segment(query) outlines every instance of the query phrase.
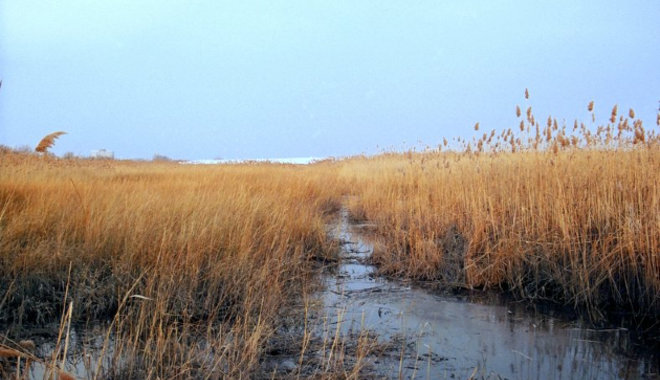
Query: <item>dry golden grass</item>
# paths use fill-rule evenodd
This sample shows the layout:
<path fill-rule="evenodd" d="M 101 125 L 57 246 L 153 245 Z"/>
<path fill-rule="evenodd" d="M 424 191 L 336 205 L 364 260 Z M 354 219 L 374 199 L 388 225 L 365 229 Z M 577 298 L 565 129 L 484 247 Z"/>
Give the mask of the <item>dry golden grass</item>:
<path fill-rule="evenodd" d="M 308 168 L 262 165 L 210 167 L 163 164 L 59 160 L 7 153 L 1 157 L 0 198 L 0 317 L 3 325 L 50 322 L 67 316 L 67 321 L 112 320 L 113 357 L 122 376 L 153 378 L 184 378 L 203 373 L 218 377 L 245 376 L 254 370 L 283 308 L 298 298 L 311 280 L 313 262 L 333 256 L 333 245 L 326 236 L 324 216 L 334 210 L 340 201 L 332 180 Z M 64 313 L 63 305 L 73 304 L 70 312 Z M 121 365 L 123 356 L 132 365 Z"/>
<path fill-rule="evenodd" d="M 430 280 L 438 280 L 464 287 L 506 288 L 526 298 L 556 300 L 578 306 L 606 307 L 634 307 L 640 311 L 658 311 L 660 252 L 660 193 L 657 185 L 660 181 L 660 153 L 656 150 L 611 152 L 509 153 L 492 156 L 455 157 L 447 156 L 429 157 L 419 156 L 409 160 L 396 156 L 346 163 L 345 172 L 358 183 L 352 213 L 377 223 L 379 237 L 374 259 L 384 273 Z"/>
<path fill-rule="evenodd" d="M 645 130 L 639 120 L 620 119 L 618 123 L 590 129 L 574 123 L 573 133 L 550 117 L 544 130 L 535 121 L 529 107 L 522 134 L 507 130 L 494 140 L 488 133 L 466 144 L 462 153 L 392 154 L 346 161 L 340 174 L 354 186 L 351 210 L 356 217 L 370 220 L 378 226 L 373 259 L 383 273 L 435 281 L 446 285 L 469 288 L 505 289 L 522 298 L 554 301 L 588 311 L 594 320 L 600 320 L 606 310 L 631 311 L 640 316 L 657 318 L 660 307 L 660 140 L 655 132 Z"/>
<path fill-rule="evenodd" d="M 373 259 L 383 273 L 429 280 L 448 286 L 507 290 L 524 299 L 553 301 L 587 311 L 595 321 L 614 308 L 656 320 L 660 312 L 660 139 L 629 111 L 630 118 L 618 117 L 614 107 L 609 124 L 588 127 L 575 121 L 570 129 L 550 116 L 541 128 L 529 105 L 524 113 L 516 107 L 521 126 L 498 133 L 491 131 L 463 144 L 461 152 L 392 153 L 370 158 L 363 157 L 302 167 L 264 164 L 208 166 L 87 160 L 62 160 L 0 151 L 0 323 L 4 326 L 60 321 L 60 332 L 50 366 L 55 372 L 67 351 L 69 326 L 76 321 L 110 321 L 104 348 L 112 351 L 112 366 L 103 365 L 108 376 L 149 378 L 248 377 L 255 371 L 286 306 L 300 302 L 314 278 L 313 262 L 332 259 L 336 244 L 328 238 L 325 224 L 347 194 L 353 218 L 372 220 L 377 226 Z M 100 375 L 101 362 L 91 372 Z"/>

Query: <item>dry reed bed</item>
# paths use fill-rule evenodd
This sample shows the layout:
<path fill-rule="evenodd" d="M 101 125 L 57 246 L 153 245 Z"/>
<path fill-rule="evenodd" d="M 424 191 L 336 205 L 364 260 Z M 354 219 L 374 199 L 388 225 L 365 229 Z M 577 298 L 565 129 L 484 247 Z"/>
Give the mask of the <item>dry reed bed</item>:
<path fill-rule="evenodd" d="M 373 260 L 385 274 L 435 281 L 444 285 L 469 288 L 504 289 L 524 299 L 548 300 L 587 311 L 594 321 L 602 320 L 605 311 L 632 311 L 640 324 L 651 324 L 656 330 L 660 307 L 660 141 L 655 131 L 644 130 L 641 121 L 621 117 L 617 120 L 615 106 L 609 124 L 595 128 L 574 124 L 573 128 L 559 127 L 556 120 L 549 118 L 546 127 L 539 127 L 529 107 L 526 119 L 518 107 L 517 113 L 521 119 L 520 132 L 486 133 L 470 142 L 462 141 L 463 153 L 412 152 L 345 161 L 339 175 L 355 185 L 350 209 L 355 218 L 372 220 L 378 227 Z"/>
<path fill-rule="evenodd" d="M 613 108 L 608 125 L 588 128 L 583 124 L 566 127 L 549 117 L 543 128 L 528 107 L 526 112 L 517 107 L 521 131 L 490 132 L 470 141 L 460 141 L 464 152 L 387 154 L 300 167 L 273 165 L 184 166 L 171 163 L 137 163 L 110 161 L 60 160 L 0 150 L 0 321 L 16 339 L 22 338 L 20 326 L 32 323 L 111 320 L 112 360 L 105 375 L 142 378 L 236 377 L 253 375 L 286 306 L 299 301 L 312 281 L 312 261 L 332 259 L 335 244 L 327 238 L 325 217 L 338 209 L 343 196 L 350 193 L 349 207 L 354 218 L 372 220 L 377 226 L 373 259 L 385 274 L 430 280 L 446 286 L 508 290 L 523 299 L 548 300 L 588 311 L 593 320 L 602 320 L 605 312 L 614 309 L 632 312 L 640 324 L 657 321 L 660 311 L 660 140 L 654 131 L 646 131 L 631 109 L 625 119 Z M 49 361 L 56 366 L 64 352 Z M 2 342 L 11 351 L 21 347 Z"/>
<path fill-rule="evenodd" d="M 111 339 L 113 367 L 107 368 L 106 376 L 149 378 L 186 378 L 203 374 L 215 377 L 249 375 L 255 368 L 283 308 L 298 298 L 311 279 L 312 261 L 333 256 L 333 244 L 327 240 L 324 216 L 335 209 L 339 201 L 332 181 L 307 168 L 260 165 L 206 167 L 161 164 L 55 160 L 3 152 L 0 163 L 0 322 L 19 337 L 22 325 L 91 320 L 111 320 Z M 71 316 L 64 312 L 72 303 Z"/>

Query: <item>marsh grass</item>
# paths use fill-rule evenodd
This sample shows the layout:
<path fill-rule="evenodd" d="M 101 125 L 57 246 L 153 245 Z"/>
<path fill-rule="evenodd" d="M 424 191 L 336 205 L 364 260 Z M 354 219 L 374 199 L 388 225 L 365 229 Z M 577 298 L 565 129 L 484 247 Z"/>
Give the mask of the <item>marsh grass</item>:
<path fill-rule="evenodd" d="M 658 133 L 646 129 L 631 109 L 626 118 L 613 109 L 607 124 L 598 126 L 575 122 L 569 127 L 550 117 L 541 127 L 529 104 L 515 109 L 521 124 L 512 130 L 486 132 L 470 140 L 457 140 L 460 149 L 449 152 L 446 138 L 437 150 L 385 154 L 302 166 L 259 164 L 191 166 L 167 162 L 151 163 L 53 159 L 0 149 L 0 320 L 4 332 L 0 354 L 13 359 L 8 368 L 25 368 L 26 357 L 55 373 L 68 372 L 66 361 L 72 325 L 106 323 L 99 359 L 87 365 L 90 378 L 244 378 L 265 373 L 260 367 L 283 321 L 293 312 L 304 326 L 307 309 L 303 303 L 313 292 L 320 264 L 336 261 L 337 242 L 330 238 L 326 228 L 346 198 L 353 219 L 373 223 L 374 262 L 383 274 L 432 281 L 443 287 L 505 290 L 521 299 L 552 302 L 585 312 L 594 321 L 603 321 L 612 310 L 631 313 L 637 326 L 649 326 L 656 332 L 660 305 L 660 154 Z M 306 324 L 298 347 L 298 368 L 303 368 L 310 352 L 322 352 L 316 368 L 304 373 L 323 378 L 359 377 L 366 357 L 377 346 L 368 335 L 357 337 L 357 345 L 339 336 L 330 336 L 314 349 Z M 59 325 L 46 340 L 57 345 L 51 357 L 30 356 L 12 341 L 29 338 L 31 326 Z M 595 121 L 593 101 L 586 107 Z"/>
<path fill-rule="evenodd" d="M 519 132 L 510 129 L 497 134 L 493 131 L 463 142 L 461 152 L 432 152 L 383 155 L 346 161 L 339 174 L 354 184 L 351 213 L 378 225 L 373 260 L 383 274 L 433 281 L 440 285 L 469 288 L 505 290 L 522 299 L 550 301 L 585 312 L 593 321 L 602 322 L 609 311 L 631 313 L 636 322 L 657 331 L 657 318 L 660 308 L 660 139 L 655 131 L 644 129 L 641 120 L 635 120 L 617 116 L 617 107 L 613 107 L 609 124 L 589 127 L 575 121 L 573 128 L 558 125 L 556 118 L 548 117 L 545 127 L 540 127 L 529 106 Z M 589 112 L 594 110 L 593 102 L 588 105 Z"/>
<path fill-rule="evenodd" d="M 10 335 L 20 336 L 24 326 L 45 324 L 65 318 L 76 322 L 112 320 L 104 345 L 114 344 L 112 365 L 92 366 L 92 376 L 138 378 L 184 378 L 208 375 L 212 378 L 244 376 L 254 371 L 282 308 L 299 298 L 303 285 L 313 280 L 314 263 L 334 256 L 334 247 L 325 234 L 325 218 L 339 203 L 329 180 L 305 169 L 253 165 L 218 167 L 196 167 L 168 164 L 104 162 L 74 162 L 4 153 L 0 186 L 0 257 L 2 300 L 0 319 Z M 52 358 L 53 365 L 64 370 L 56 357 Z"/>

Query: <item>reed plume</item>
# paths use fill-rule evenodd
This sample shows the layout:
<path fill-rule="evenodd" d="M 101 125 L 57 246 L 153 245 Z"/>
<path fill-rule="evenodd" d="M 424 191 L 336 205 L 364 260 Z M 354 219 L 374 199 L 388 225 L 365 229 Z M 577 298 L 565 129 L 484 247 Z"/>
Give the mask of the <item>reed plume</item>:
<path fill-rule="evenodd" d="M 55 140 L 61 136 L 62 135 L 66 134 L 67 133 L 62 131 L 58 131 L 53 133 L 52 133 L 45 136 L 39 143 L 35 149 L 36 152 L 44 153 L 50 148 L 54 145 Z"/>
<path fill-rule="evenodd" d="M 618 106 L 615 104 L 612 110 L 610 121 L 613 123 L 616 121 Z"/>

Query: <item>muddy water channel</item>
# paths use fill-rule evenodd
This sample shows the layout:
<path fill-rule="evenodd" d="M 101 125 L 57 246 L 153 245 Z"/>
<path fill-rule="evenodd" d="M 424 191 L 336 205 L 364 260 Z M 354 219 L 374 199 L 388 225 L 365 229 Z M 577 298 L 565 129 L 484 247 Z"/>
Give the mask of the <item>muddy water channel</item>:
<path fill-rule="evenodd" d="M 570 321 L 547 314 L 531 312 L 521 304 L 460 296 L 439 295 L 412 284 L 390 280 L 376 275 L 376 268 L 368 264 L 372 249 L 360 232 L 367 225 L 350 225 L 348 214 L 344 209 L 336 233 L 343 246 L 341 260 L 337 267 L 325 274 L 325 289 L 320 296 L 330 325 L 337 325 L 348 336 L 357 331 L 369 330 L 375 333 L 379 340 L 393 342 L 400 354 L 374 359 L 372 365 L 378 366 L 378 373 L 390 378 L 469 378 L 550 379 L 615 379 L 658 378 L 658 354 L 646 351 L 632 340 L 626 328 L 594 329 L 579 321 Z"/>

